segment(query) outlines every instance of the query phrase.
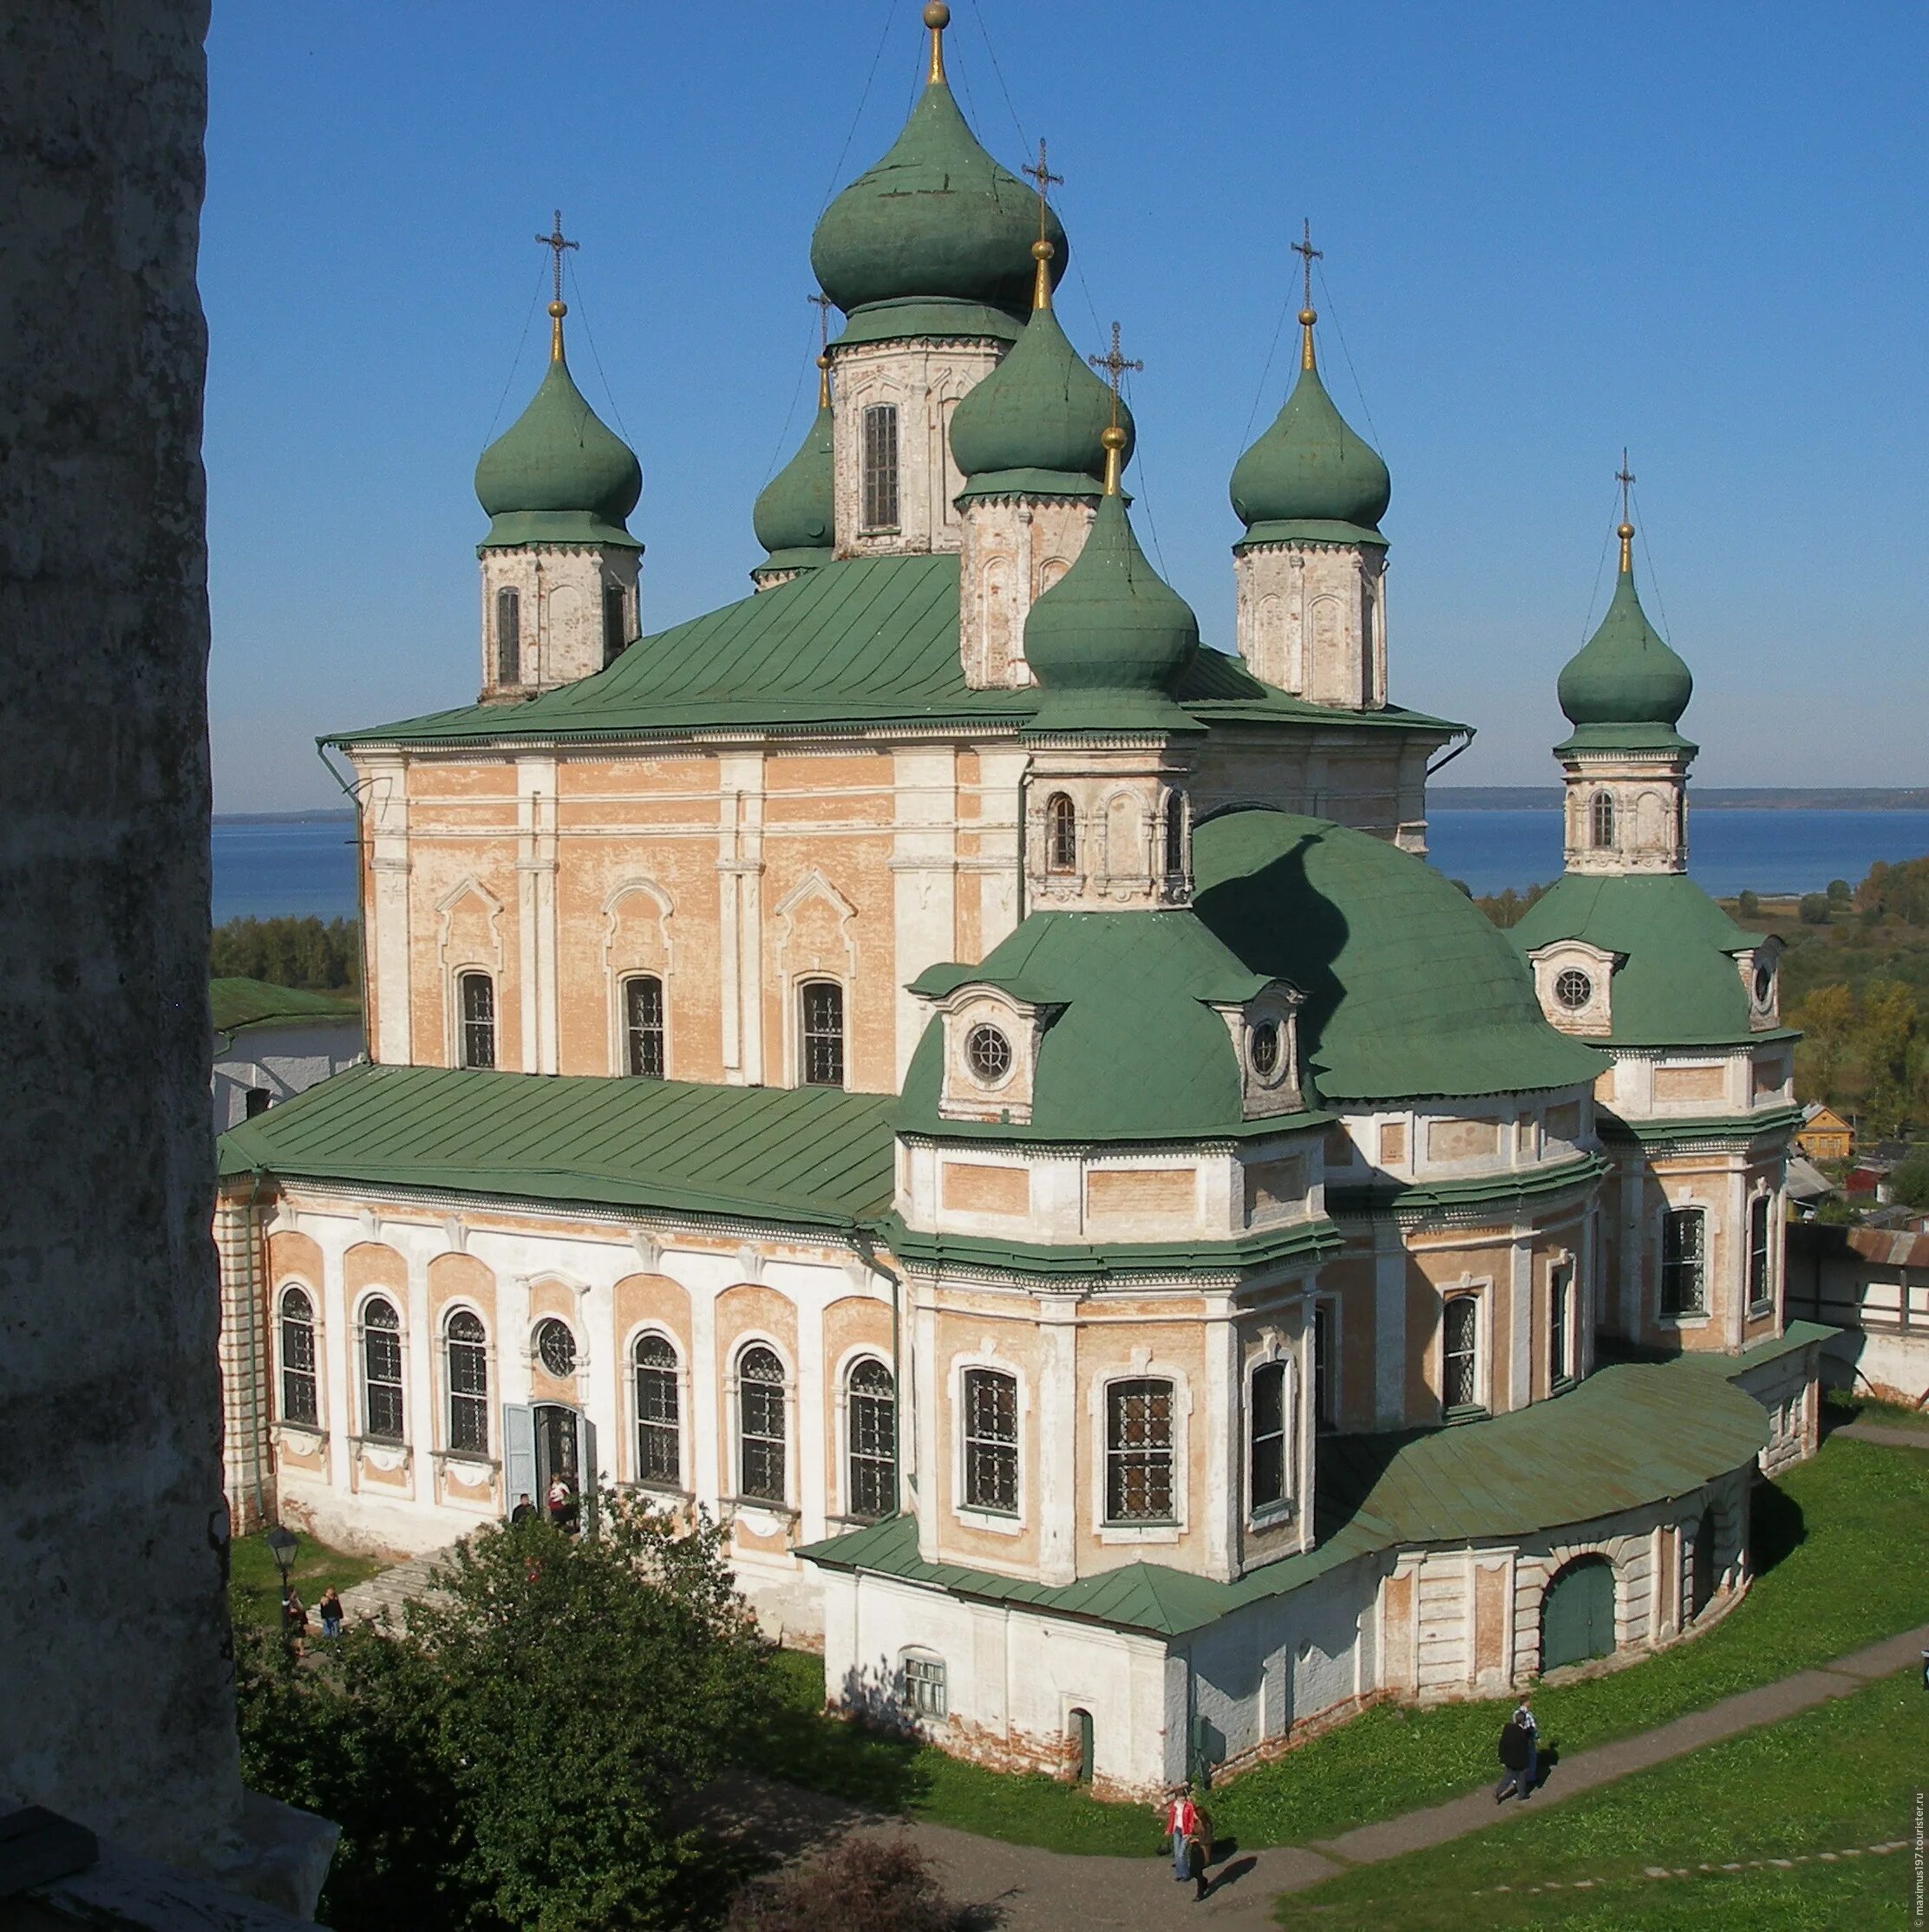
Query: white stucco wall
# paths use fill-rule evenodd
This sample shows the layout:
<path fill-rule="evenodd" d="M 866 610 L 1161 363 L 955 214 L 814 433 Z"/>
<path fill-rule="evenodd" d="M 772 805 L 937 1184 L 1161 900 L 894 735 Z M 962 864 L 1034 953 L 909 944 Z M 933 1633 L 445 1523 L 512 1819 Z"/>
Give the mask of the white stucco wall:
<path fill-rule="evenodd" d="M 217 1034 L 211 1079 L 214 1129 L 219 1134 L 245 1120 L 248 1092 L 258 1087 L 269 1092 L 271 1106 L 302 1092 L 363 1057 L 363 1032 L 357 1020 L 338 1023 L 249 1028 L 232 1037 Z"/>

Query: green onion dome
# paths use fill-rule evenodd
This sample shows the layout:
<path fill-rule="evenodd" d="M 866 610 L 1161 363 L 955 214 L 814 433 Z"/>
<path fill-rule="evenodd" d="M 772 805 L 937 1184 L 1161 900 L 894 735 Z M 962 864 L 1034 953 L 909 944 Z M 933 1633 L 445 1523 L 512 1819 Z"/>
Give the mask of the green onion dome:
<path fill-rule="evenodd" d="M 950 433 L 952 454 L 967 482 L 964 494 L 1098 495 L 1105 465 L 1104 434 L 1111 421 L 1112 395 L 1068 340 L 1047 297 L 999 365 L 961 400 L 953 414 Z M 1121 401 L 1118 422 L 1126 437 L 1120 461 L 1128 460 L 1135 430 Z"/>
<path fill-rule="evenodd" d="M 1297 384 L 1275 420 L 1240 458 L 1233 473 L 1230 493 L 1233 506 L 1246 527 L 1245 542 L 1315 541 L 1384 545 L 1377 526 L 1390 500 L 1390 480 L 1385 462 L 1344 420 L 1321 382 L 1313 351 L 1312 310 L 1301 311 L 1304 341 L 1301 372 Z"/>
<path fill-rule="evenodd" d="M 808 569 L 828 561 L 833 552 L 834 495 L 833 414 L 826 386 L 821 382 L 818 413 L 797 451 L 758 495 L 753 511 L 754 534 L 769 555 L 764 569 Z"/>
<path fill-rule="evenodd" d="M 1677 741 L 1674 728 L 1692 695 L 1692 676 L 1686 663 L 1654 630 L 1644 614 L 1633 581 L 1631 556 L 1632 525 L 1620 525 L 1621 561 L 1616 588 L 1605 617 L 1589 641 L 1561 670 L 1558 685 L 1559 702 L 1579 738 L 1611 736 L 1615 743 L 1631 744 L 1645 734 L 1664 743 Z"/>
<path fill-rule="evenodd" d="M 1189 605 L 1157 575 L 1140 548 L 1115 487 L 1115 474 L 1107 480 L 1114 486 L 1102 498 L 1086 542 L 1069 571 L 1033 605 L 1024 629 L 1024 656 L 1044 695 L 1031 728 L 1041 730 L 1141 728 L 1167 730 L 1198 728 L 1167 695 L 1200 649 L 1197 621 Z"/>
<path fill-rule="evenodd" d="M 941 316 L 920 315 L 915 333 L 1012 336 L 1012 323 L 1029 305 L 1032 277 L 1026 250 L 1037 231 L 1037 201 L 1024 184 L 997 165 L 973 135 L 944 79 L 939 46 L 940 25 L 933 25 L 932 75 L 898 140 L 879 162 L 834 199 L 816 225 L 811 249 L 812 267 L 824 292 L 854 321 L 873 304 L 968 304 L 991 315 L 954 314 L 947 329 Z M 1046 228 L 1061 276 L 1069 255 L 1063 230 L 1054 215 Z"/>
<path fill-rule="evenodd" d="M 546 542 L 643 547 L 627 531 L 625 520 L 641 496 L 642 473 L 635 454 L 596 416 L 570 375 L 564 356 L 562 323 L 566 305 L 558 301 L 550 307 L 553 323 L 551 362 L 533 397 L 517 421 L 481 454 L 474 479 L 477 497 L 492 519 L 484 548 Z"/>

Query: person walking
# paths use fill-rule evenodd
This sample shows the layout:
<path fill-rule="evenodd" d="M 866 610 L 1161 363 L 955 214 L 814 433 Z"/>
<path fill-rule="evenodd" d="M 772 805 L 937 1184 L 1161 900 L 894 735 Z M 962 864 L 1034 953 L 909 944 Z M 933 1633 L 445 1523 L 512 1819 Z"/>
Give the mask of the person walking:
<path fill-rule="evenodd" d="M 1194 1883 L 1194 1903 L 1203 1901 L 1209 1889 L 1206 1875 L 1213 1848 L 1213 1834 L 1210 1815 L 1193 1800 L 1191 1806 L 1193 1824 L 1187 1843 L 1188 1874 Z"/>
<path fill-rule="evenodd" d="M 1504 1726 L 1499 1740 L 1499 1756 L 1504 1772 L 1494 1792 L 1496 1804 L 1517 1791 L 1524 1797 L 1527 1787 L 1525 1784 L 1532 1746 L 1528 1733 L 1520 1724 L 1517 1710 Z"/>
<path fill-rule="evenodd" d="M 341 1636 L 343 1614 L 343 1606 L 337 1590 L 330 1584 L 324 1592 L 317 1606 L 321 1619 L 324 1639 L 336 1639 Z"/>
<path fill-rule="evenodd" d="M 309 1613 L 298 1594 L 291 1584 L 282 1599 L 282 1612 L 284 1637 L 291 1655 L 298 1659 L 304 1653 L 304 1642 L 310 1632 Z"/>
<path fill-rule="evenodd" d="M 1196 1828 L 1198 1813 L 1188 1787 L 1177 1787 L 1174 1792 L 1167 1806 L 1167 1830 L 1170 1837 L 1174 1882 L 1183 1883 L 1190 1874 L 1189 1844 Z"/>
<path fill-rule="evenodd" d="M 1520 1797 L 1523 1801 L 1530 1797 L 1538 1782 L 1538 1727 L 1527 1695 L 1523 1694 L 1516 1707 L 1513 1720 L 1525 1734 L 1527 1744 L 1524 1778 L 1520 1789 Z"/>

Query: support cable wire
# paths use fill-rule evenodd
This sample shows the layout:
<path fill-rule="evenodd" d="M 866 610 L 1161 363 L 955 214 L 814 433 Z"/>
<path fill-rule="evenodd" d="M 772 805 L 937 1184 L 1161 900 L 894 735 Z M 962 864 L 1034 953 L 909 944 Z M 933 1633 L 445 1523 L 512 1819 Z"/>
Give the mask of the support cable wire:
<path fill-rule="evenodd" d="M 807 352 L 807 357 L 800 362 L 786 414 L 763 473 L 762 482 L 767 484 L 775 473 L 788 441 L 805 377 L 805 369 L 815 367 L 815 357 Z"/>
<path fill-rule="evenodd" d="M 831 170 L 829 180 L 817 209 L 817 219 L 821 217 L 835 195 L 846 159 L 857 132 L 893 27 L 899 16 L 899 0 L 886 0 L 884 23 L 853 118 Z"/>
<path fill-rule="evenodd" d="M 543 281 L 550 273 L 549 264 L 544 263 L 539 270 L 525 317 L 514 358 L 481 447 L 485 450 L 494 438 L 497 425 L 519 369 L 532 321 L 541 296 Z"/>
<path fill-rule="evenodd" d="M 572 263 L 568 265 L 570 285 L 576 300 L 575 313 L 579 320 L 618 428 L 626 443 L 635 451 L 635 442 L 623 420 L 618 404 L 603 367 L 593 334 L 588 320 L 587 306 L 583 297 L 579 280 Z"/>
<path fill-rule="evenodd" d="M 1265 395 L 1271 371 L 1287 316 L 1293 311 L 1290 283 L 1282 303 L 1263 368 L 1240 440 L 1242 449 L 1250 444 L 1253 423 L 1261 403 Z"/>
<path fill-rule="evenodd" d="M 1617 490 L 1611 515 L 1604 527 L 1604 534 L 1593 584 L 1580 630 L 1580 641 L 1584 645 L 1592 634 L 1602 577 L 1605 573 L 1610 545 L 1614 541 L 1613 532 L 1618 524 L 1620 505 L 1619 493 Z"/>
<path fill-rule="evenodd" d="M 1631 482 L 1629 488 L 1631 511 L 1634 512 L 1630 519 L 1635 525 L 1648 575 L 1648 584 L 1654 599 L 1662 637 L 1671 646 L 1671 636 L 1658 576 L 1645 534 L 1645 521 L 1638 513 L 1638 499 Z"/>
<path fill-rule="evenodd" d="M 1331 321 L 1334 333 L 1338 340 L 1376 449 L 1384 457 L 1388 454 L 1372 417 L 1365 391 L 1358 377 L 1340 323 L 1337 304 L 1332 298 L 1328 279 L 1322 269 L 1318 271 L 1321 293 L 1323 316 Z"/>

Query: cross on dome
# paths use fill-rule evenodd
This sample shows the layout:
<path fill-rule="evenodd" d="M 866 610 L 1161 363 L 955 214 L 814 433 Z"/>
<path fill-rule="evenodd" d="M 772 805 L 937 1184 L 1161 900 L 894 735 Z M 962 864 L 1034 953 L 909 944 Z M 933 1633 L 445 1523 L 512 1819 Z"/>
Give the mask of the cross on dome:
<path fill-rule="evenodd" d="M 553 232 L 547 235 L 538 234 L 534 238 L 539 244 L 553 250 L 553 291 L 549 310 L 553 322 L 552 360 L 563 361 L 562 319 L 568 310 L 561 297 L 564 251 L 579 249 L 579 242 L 565 238 L 562 231 L 560 212 L 559 208 L 553 212 Z"/>
<path fill-rule="evenodd" d="M 1630 513 L 1631 488 L 1636 480 L 1629 467 L 1627 449 L 1624 447 L 1622 466 L 1616 474 L 1621 494 L 1621 521 L 1617 532 L 1620 545 L 1619 572 L 1623 575 L 1631 575 L 1631 541 L 1634 532 Z"/>
<path fill-rule="evenodd" d="M 1291 245 L 1291 250 L 1303 257 L 1303 306 L 1298 318 L 1303 329 L 1303 369 L 1311 369 L 1315 366 L 1312 327 L 1318 317 L 1311 298 L 1311 276 L 1313 261 L 1323 258 L 1324 251 L 1311 246 L 1310 237 L 1310 218 L 1303 218 L 1303 232 L 1301 239 Z"/>
<path fill-rule="evenodd" d="M 1121 455 L 1127 439 L 1119 424 L 1121 379 L 1126 371 L 1143 371 L 1143 361 L 1124 358 L 1121 349 L 1121 325 L 1115 319 L 1111 325 L 1111 345 L 1106 356 L 1089 356 L 1087 359 L 1094 368 L 1105 372 L 1111 392 L 1111 421 L 1102 439 L 1106 453 L 1106 467 L 1103 486 L 1106 496 L 1118 494 Z"/>

